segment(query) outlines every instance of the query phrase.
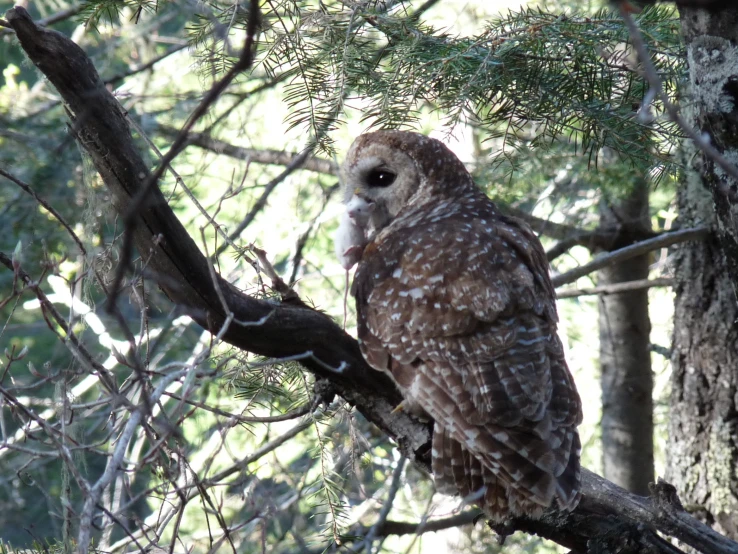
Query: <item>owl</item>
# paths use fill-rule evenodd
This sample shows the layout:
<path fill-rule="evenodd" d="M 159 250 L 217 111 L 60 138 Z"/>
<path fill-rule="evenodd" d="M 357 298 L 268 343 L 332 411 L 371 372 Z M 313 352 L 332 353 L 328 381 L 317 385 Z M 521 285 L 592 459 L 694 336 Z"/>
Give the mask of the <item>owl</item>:
<path fill-rule="evenodd" d="M 492 520 L 503 521 L 518 514 L 538 518 L 548 506 L 571 511 L 580 499 L 580 441 L 576 427 L 582 421 L 581 404 L 558 337 L 555 296 L 544 251 L 533 231 L 522 221 L 503 215 L 477 186 L 460 160 L 441 142 L 416 133 L 396 131 L 381 131 L 360 135 L 351 146 L 340 172 L 347 202 L 354 193 L 374 204 L 366 227 L 370 239 L 363 252 L 350 290 L 356 301 L 358 338 L 363 356 L 371 367 L 390 375 L 404 396 L 403 409 L 433 419 L 432 469 L 438 491 L 475 500 Z"/>

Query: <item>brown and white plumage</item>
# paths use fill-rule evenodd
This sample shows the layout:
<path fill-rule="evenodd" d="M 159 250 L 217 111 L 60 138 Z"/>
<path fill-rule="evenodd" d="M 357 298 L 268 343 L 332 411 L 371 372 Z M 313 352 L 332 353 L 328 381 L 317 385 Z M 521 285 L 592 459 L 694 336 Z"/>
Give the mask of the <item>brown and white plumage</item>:
<path fill-rule="evenodd" d="M 557 315 L 545 254 L 536 236 L 523 222 L 503 215 L 475 184 L 460 160 L 439 141 L 412 132 L 381 131 L 357 137 L 341 170 L 347 196 L 356 192 L 375 204 L 368 227 L 373 238 L 364 250 L 352 287 L 358 313 L 358 334 L 364 356 L 373 368 L 390 373 L 401 390 L 410 409 L 421 410 L 435 420 L 432 467 L 439 491 L 464 496 L 476 493 L 488 516 L 498 520 L 517 514 L 536 516 L 555 501 L 561 509 L 573 509 L 580 498 L 579 439 L 576 427 L 581 421 L 581 403 L 564 358 L 562 345 L 556 333 Z"/>

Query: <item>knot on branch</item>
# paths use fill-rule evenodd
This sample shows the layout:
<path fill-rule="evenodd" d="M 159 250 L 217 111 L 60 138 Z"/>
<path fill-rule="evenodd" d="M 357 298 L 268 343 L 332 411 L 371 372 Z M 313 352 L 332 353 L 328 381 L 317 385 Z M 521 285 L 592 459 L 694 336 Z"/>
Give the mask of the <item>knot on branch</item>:
<path fill-rule="evenodd" d="M 496 533 L 497 537 L 497 544 L 500 546 L 504 546 L 507 538 L 516 532 L 516 527 L 511 520 L 500 523 L 495 523 L 488 521 L 487 523 L 488 527 Z M 474 524 L 480 518 L 485 516 L 481 514 L 475 519 Z"/>
<path fill-rule="evenodd" d="M 659 552 L 650 541 L 644 539 L 644 533 L 647 532 L 648 527 L 644 525 L 629 525 L 619 521 L 615 521 L 615 517 L 611 517 L 613 525 L 606 533 L 590 538 L 587 544 L 587 552 L 600 553 L 614 553 Z"/>
<path fill-rule="evenodd" d="M 300 299 L 299 295 L 280 277 L 270 262 L 265 251 L 254 246 L 252 249 L 259 261 L 261 268 L 267 276 L 272 282 L 272 289 L 280 294 L 282 302 L 288 304 L 296 306 L 310 308 L 310 306 Z"/>
<path fill-rule="evenodd" d="M 328 407 L 334 401 L 336 394 L 336 390 L 334 384 L 329 379 L 323 378 L 317 378 L 314 383 L 313 387 L 313 391 L 315 395 L 316 401 Z"/>
<path fill-rule="evenodd" d="M 684 511 L 684 508 L 678 496 L 676 488 L 674 486 L 660 478 L 656 483 L 651 483 L 649 487 L 655 506 L 660 509 L 667 512 Z"/>

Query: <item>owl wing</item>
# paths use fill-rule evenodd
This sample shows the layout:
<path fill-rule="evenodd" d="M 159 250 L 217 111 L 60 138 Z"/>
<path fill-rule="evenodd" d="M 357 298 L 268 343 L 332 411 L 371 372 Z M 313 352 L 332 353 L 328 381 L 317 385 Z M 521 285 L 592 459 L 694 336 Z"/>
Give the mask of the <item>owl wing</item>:
<path fill-rule="evenodd" d="M 579 476 L 576 425 L 581 422 L 581 403 L 564 359 L 563 349 L 556 333 L 556 308 L 544 251 L 532 231 L 523 222 L 497 215 L 484 218 L 453 217 L 396 231 L 368 245 L 354 283 L 362 351 L 372 367 L 390 372 L 397 381 L 443 429 L 437 439 L 448 447 L 456 441 L 476 459 L 464 463 L 481 463 L 510 485 L 530 491 L 534 502 L 548 506 L 555 494 L 562 505 L 574 503 Z M 447 480 L 464 489 L 451 474 Z"/>

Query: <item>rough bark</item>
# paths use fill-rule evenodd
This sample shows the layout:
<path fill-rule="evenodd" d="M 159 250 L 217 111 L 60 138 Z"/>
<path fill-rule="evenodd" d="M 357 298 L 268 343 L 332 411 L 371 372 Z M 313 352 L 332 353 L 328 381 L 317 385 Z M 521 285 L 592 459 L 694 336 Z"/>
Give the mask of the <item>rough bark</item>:
<path fill-rule="evenodd" d="M 207 262 L 160 194 L 157 190 L 154 198 L 141 210 L 135 238 L 136 246 L 158 278 L 160 287 L 204 327 L 214 333 L 220 331 L 229 311 L 237 320 L 255 322 L 265 318 L 258 326 L 244 326 L 233 322 L 223 337 L 227 342 L 249 351 L 269 356 L 305 355 L 302 363 L 326 382 L 369 420 L 394 439 L 416 463 L 428 467 L 430 427 L 407 415 L 391 413 L 399 398 L 396 390 L 384 377 L 368 368 L 360 354 L 357 343 L 324 314 L 305 307 L 258 300 L 242 293 L 221 278 L 211 279 Z M 499 531 L 505 534 L 518 530 L 541 535 L 580 552 L 680 552 L 656 532 L 676 537 L 706 554 L 738 553 L 738 544 L 728 540 L 684 512 L 667 484 L 656 487 L 652 499 L 636 496 L 590 472 L 583 470 L 583 500 L 574 512 L 563 513 L 550 510 L 541 520 L 515 519 Z M 149 173 L 134 145 L 120 107 L 101 82 L 91 62 L 79 47 L 58 33 L 36 27 L 23 7 L 9 10 L 6 16 L 28 56 L 58 90 L 68 107 L 77 139 L 86 150 L 114 197 L 115 208 L 124 213 Z M 12 262 L 0 258 L 0 262 L 12 268 Z M 225 307 L 216 293 L 222 291 Z"/>
<path fill-rule="evenodd" d="M 679 197 L 681 225 L 697 222 L 711 225 L 719 231 L 719 240 L 709 240 L 700 245 L 686 244 L 679 249 L 675 268 L 676 286 L 671 412 L 669 434 L 667 478 L 676 485 L 687 507 L 704 520 L 733 538 L 738 537 L 738 346 L 736 295 L 738 256 L 738 237 L 736 192 L 738 184 L 717 167 L 711 159 L 687 145 L 685 159 L 689 166 Z M 738 7 L 735 3 L 719 15 L 688 7 L 680 10 L 689 63 L 690 95 L 682 105 L 692 106 L 689 114 L 698 128 L 709 135 L 711 142 L 729 161 L 738 161 Z"/>
<path fill-rule="evenodd" d="M 602 400 L 602 414 L 601 425 L 604 477 L 634 493 L 646 495 L 653 480 L 653 411 L 652 394 L 653 384 L 649 346 L 651 325 L 649 316 L 648 289 L 641 289 L 600 296 L 599 303 L 600 355 Z M 627 227 L 637 229 L 638 233 L 623 233 L 624 236 L 650 231 L 648 212 L 648 186 L 646 181 L 638 181 L 626 197 L 605 205 L 601 210 L 600 228 L 608 229 Z M 646 254 L 604 268 L 598 272 L 598 286 L 648 279 L 650 254 Z M 630 243 L 612 244 L 611 249 L 622 248 Z"/>

